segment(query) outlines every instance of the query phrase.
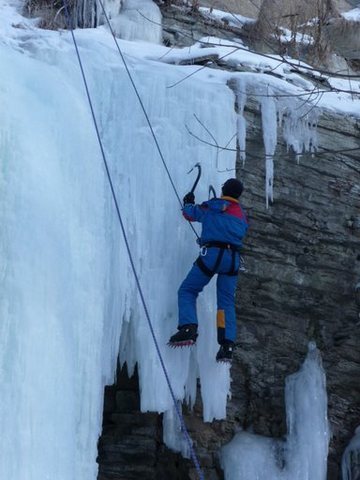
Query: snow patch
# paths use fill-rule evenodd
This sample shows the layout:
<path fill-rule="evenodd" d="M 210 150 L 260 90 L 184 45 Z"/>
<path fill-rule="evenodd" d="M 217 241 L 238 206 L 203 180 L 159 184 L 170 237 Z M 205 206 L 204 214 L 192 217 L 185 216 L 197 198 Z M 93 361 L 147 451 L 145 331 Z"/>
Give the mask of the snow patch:
<path fill-rule="evenodd" d="M 360 22 L 360 7 L 357 7 L 347 12 L 342 13 L 342 16 L 346 19 L 352 21 L 356 21 Z"/>

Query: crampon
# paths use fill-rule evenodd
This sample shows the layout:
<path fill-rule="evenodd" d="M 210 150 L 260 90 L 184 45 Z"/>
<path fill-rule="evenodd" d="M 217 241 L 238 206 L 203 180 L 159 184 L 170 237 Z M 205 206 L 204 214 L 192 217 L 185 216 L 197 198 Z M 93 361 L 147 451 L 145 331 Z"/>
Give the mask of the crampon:
<path fill-rule="evenodd" d="M 178 332 L 172 336 L 170 338 L 168 345 L 173 348 L 182 347 L 186 347 L 194 345 L 198 336 L 197 331 L 197 324 L 188 324 L 180 327 Z"/>

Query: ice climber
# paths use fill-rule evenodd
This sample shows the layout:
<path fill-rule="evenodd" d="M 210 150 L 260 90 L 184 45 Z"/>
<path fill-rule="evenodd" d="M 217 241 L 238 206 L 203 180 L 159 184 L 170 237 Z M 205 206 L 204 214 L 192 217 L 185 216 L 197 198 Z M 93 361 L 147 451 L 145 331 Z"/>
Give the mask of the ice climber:
<path fill-rule="evenodd" d="M 185 195 L 184 199 L 183 216 L 190 221 L 197 221 L 202 223 L 202 230 L 200 240 L 200 254 L 178 291 L 178 307 L 179 311 L 178 332 L 170 338 L 169 345 L 175 347 L 195 344 L 198 335 L 197 333 L 198 323 L 196 311 L 196 302 L 198 295 L 209 282 L 213 276 L 217 273 L 217 339 L 220 346 L 216 356 L 216 361 L 231 362 L 234 343 L 236 336 L 236 320 L 234 299 L 238 273 L 240 265 L 240 248 L 248 227 L 247 218 L 240 205 L 239 200 L 243 190 L 243 185 L 239 180 L 231 178 L 222 186 L 222 198 L 214 198 L 201 204 L 195 204 L 195 195 L 191 192 Z"/>

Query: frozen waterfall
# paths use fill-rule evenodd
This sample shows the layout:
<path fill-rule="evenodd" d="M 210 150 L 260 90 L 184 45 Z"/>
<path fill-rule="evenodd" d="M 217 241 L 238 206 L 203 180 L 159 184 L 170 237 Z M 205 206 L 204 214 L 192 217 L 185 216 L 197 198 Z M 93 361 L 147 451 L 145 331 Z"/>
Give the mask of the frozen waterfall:
<path fill-rule="evenodd" d="M 165 440 L 170 447 L 188 456 L 174 411 L 173 403 L 141 304 L 113 204 L 70 32 L 39 30 L 36 21 L 23 18 L 14 7 L 23 5 L 21 0 L 0 0 L 0 183 L 1 316 L 0 329 L 0 478 L 6 480 L 96 480 L 97 440 L 101 432 L 104 386 L 113 383 L 118 354 L 130 373 L 138 366 L 142 411 L 164 412 Z M 80 6 L 83 26 L 100 25 L 95 29 L 75 30 L 75 34 L 129 242 L 154 329 L 176 398 L 193 406 L 200 378 L 204 422 L 225 418 L 231 378 L 229 368 L 214 361 L 217 349 L 214 283 L 198 299 L 199 337 L 196 348 L 186 351 L 173 351 L 165 344 L 177 325 L 177 289 L 199 251 L 194 234 L 181 216 L 180 206 L 116 48 L 96 2 L 84 1 Z M 243 111 L 253 89 L 277 92 L 286 87 L 296 96 L 302 87 L 274 77 L 264 79 L 258 68 L 251 72 L 229 72 L 190 65 L 178 66 L 179 61 L 199 53 L 200 45 L 183 49 L 171 49 L 160 45 L 161 17 L 152 0 L 105 0 L 105 8 L 122 47 L 180 198 L 190 189 L 194 179 L 186 173 L 199 161 L 204 174 L 196 191 L 197 201 L 207 200 L 209 183 L 219 192 L 221 184 L 234 173 L 237 141 L 245 162 L 247 125 Z M 328 437 L 325 382 L 318 351 L 312 346 L 300 372 L 289 377 L 286 388 L 288 435 L 286 443 L 241 432 L 224 450 L 225 478 L 233 480 L 325 480 Z M 266 151 L 266 200 L 271 202 L 277 131 L 296 154 L 315 149 L 317 112 L 296 110 L 291 96 L 287 101 L 263 100 L 262 105 L 264 146 Z M 231 56 L 226 41 L 217 42 L 211 49 L 230 62 L 252 65 L 259 60 L 254 53 L 235 49 Z M 355 106 L 336 93 L 335 107 L 339 101 L 351 111 Z M 238 78 L 236 93 L 227 86 L 230 78 Z M 203 141 L 205 129 L 216 145 Z"/>
<path fill-rule="evenodd" d="M 6 66 L 0 78 L 1 238 L 1 274 L 0 431 L 0 478 L 10 480 L 88 480 L 97 478 L 97 440 L 101 430 L 104 385 L 113 382 L 117 354 L 132 369 L 137 361 L 141 390 L 141 409 L 163 412 L 172 409 L 172 401 L 138 296 L 106 179 L 74 48 L 69 33 L 40 31 L 31 27 L 18 29 L 10 25 L 26 21 L 8 13 L 0 21 L 7 35 L 0 38 L 0 63 Z M 191 352 L 173 351 L 165 344 L 177 325 L 177 289 L 198 252 L 193 232 L 182 218 L 180 208 L 112 39 L 105 29 L 75 31 L 128 237 L 155 331 L 176 397 L 194 403 L 197 377 L 200 377 L 205 421 L 225 417 L 230 384 L 229 369 L 214 362 L 216 351 L 215 296 L 211 286 L 199 301 L 200 332 L 198 346 Z M 216 171 L 217 151 L 188 135 L 186 124 L 198 129 L 194 114 L 210 125 L 221 142 L 227 142 L 229 131 L 236 131 L 233 93 L 224 84 L 190 81 L 176 89 L 167 89 L 168 85 L 179 79 L 179 72 L 170 66 L 141 61 L 132 56 L 128 59 L 172 176 L 181 196 L 187 192 L 194 179 L 185 173 L 197 162 L 202 161 L 203 177 L 196 192 L 198 201 L 207 198 L 210 182 L 218 190 L 229 174 Z M 221 152 L 222 167 L 234 168 L 235 153 Z M 220 388 L 213 389 L 214 380 Z"/>

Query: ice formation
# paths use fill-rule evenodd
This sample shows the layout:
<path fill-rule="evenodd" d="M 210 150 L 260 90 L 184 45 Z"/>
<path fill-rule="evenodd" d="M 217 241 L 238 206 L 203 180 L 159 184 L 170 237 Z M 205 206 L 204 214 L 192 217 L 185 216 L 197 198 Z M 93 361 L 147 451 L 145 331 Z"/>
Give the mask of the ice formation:
<path fill-rule="evenodd" d="M 354 437 L 351 440 L 349 444 L 346 448 L 343 455 L 342 460 L 342 480 L 355 480 L 359 478 L 360 474 L 360 426 L 356 428 Z"/>
<path fill-rule="evenodd" d="M 308 353 L 303 365 L 298 372 L 288 377 L 286 381 L 286 404 L 288 433 L 285 441 L 268 438 L 245 432 L 238 433 L 231 442 L 222 449 L 222 460 L 226 480 L 290 480 L 326 480 L 327 458 L 329 439 L 329 428 L 327 416 L 327 399 L 325 377 L 321 362 L 320 355 L 314 344 L 310 342 Z"/>
<path fill-rule="evenodd" d="M 69 11 L 72 5 L 71 19 L 72 19 L 74 27 L 89 28 L 96 27 L 105 22 L 104 13 L 104 9 L 106 15 L 111 18 L 119 14 L 123 0 L 76 0 L 76 2 L 71 2 L 67 0 L 64 0 L 64 4 Z"/>
<path fill-rule="evenodd" d="M 151 0 L 123 0 L 123 6 L 119 14 L 111 17 L 111 26 L 116 35 L 125 40 L 141 40 L 146 42 L 161 43 L 162 39 L 162 17 L 159 7 Z"/>
<path fill-rule="evenodd" d="M 301 154 L 308 152 L 315 152 L 318 145 L 317 138 L 317 125 L 321 110 L 310 105 L 302 100 L 291 101 L 287 100 L 281 100 L 279 103 L 279 123 L 282 127 L 282 131 L 283 137 L 287 145 L 296 155 L 297 160 L 299 161 Z"/>
<path fill-rule="evenodd" d="M 294 152 L 298 162 L 301 155 L 307 152 L 314 152 L 317 147 L 317 123 L 321 110 L 298 98 L 286 99 L 282 98 L 281 94 L 277 98 L 278 89 L 275 90 L 268 85 L 265 87 L 260 85 L 255 91 L 251 82 L 241 77 L 237 79 L 235 90 L 238 108 L 237 127 L 237 141 L 240 153 L 240 159 L 244 162 L 246 158 L 246 121 L 244 114 L 247 98 L 247 93 L 252 94 L 258 99 L 261 108 L 262 130 L 265 155 L 265 199 L 267 208 L 273 200 L 274 168 L 274 158 L 278 141 L 278 131 L 290 151 Z"/>
<path fill-rule="evenodd" d="M 112 31 L 120 38 L 127 40 L 139 40 L 147 42 L 160 43 L 162 39 L 162 17 L 159 7 L 151 0 L 77 0 L 73 6 L 72 17 L 73 25 L 78 27 L 85 28 L 97 27 L 100 25 L 106 25 L 110 22 Z M 68 5 L 72 4 L 69 1 Z"/>
<path fill-rule="evenodd" d="M 163 439 L 166 446 L 176 452 L 180 452 L 184 458 L 190 458 L 190 450 L 189 445 L 184 436 L 182 431 L 181 426 L 177 412 L 175 406 L 165 412 L 163 416 Z M 180 413 L 181 411 L 181 404 L 179 401 L 178 406 Z"/>
<path fill-rule="evenodd" d="M 237 139 L 240 157 L 241 162 L 244 164 L 246 159 L 246 120 L 244 116 L 244 106 L 245 108 L 247 94 L 246 93 L 246 82 L 239 79 L 237 82 L 236 95 L 238 115 L 237 120 Z"/>
<path fill-rule="evenodd" d="M 264 146 L 265 150 L 265 187 L 266 205 L 268 208 L 269 202 L 273 202 L 273 190 L 274 168 L 274 161 L 273 159 L 277 143 L 277 112 L 275 100 L 271 89 L 267 89 L 267 92 L 264 91 L 261 100 L 261 114 Z"/>

